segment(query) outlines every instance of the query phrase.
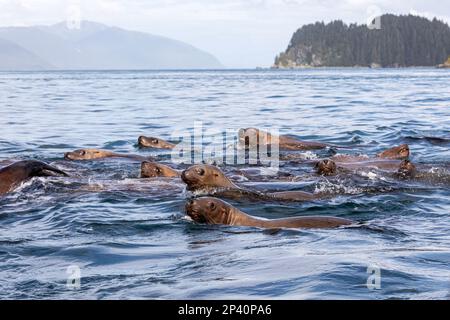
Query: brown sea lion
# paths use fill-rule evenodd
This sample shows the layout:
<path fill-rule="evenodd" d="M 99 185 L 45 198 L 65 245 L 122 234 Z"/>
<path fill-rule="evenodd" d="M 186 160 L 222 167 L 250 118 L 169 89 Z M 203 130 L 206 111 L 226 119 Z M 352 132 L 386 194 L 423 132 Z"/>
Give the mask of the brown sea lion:
<path fill-rule="evenodd" d="M 189 217 L 196 222 L 210 224 L 219 224 L 235 226 L 243 226 L 263 228 L 336 228 L 342 226 L 347 226 L 353 223 L 351 220 L 335 217 L 328 216 L 310 216 L 296 217 L 277 219 L 266 219 L 254 217 L 247 214 L 219 199 L 210 197 L 201 197 L 203 198 L 191 199 L 186 204 L 186 212 Z"/>
<path fill-rule="evenodd" d="M 5 194 L 11 191 L 18 186 L 23 182 L 33 177 L 42 176 L 51 176 L 57 174 L 65 176 L 69 176 L 65 172 L 47 164 L 39 161 L 29 160 L 27 161 L 22 161 L 16 162 L 4 168 L 0 169 L 0 195 Z"/>
<path fill-rule="evenodd" d="M 80 149 L 74 151 L 65 153 L 64 158 L 68 160 L 95 160 L 109 158 L 126 158 L 135 160 L 140 161 L 149 160 L 152 158 L 136 155 L 120 154 L 105 150 L 93 149 Z"/>
<path fill-rule="evenodd" d="M 181 173 L 178 171 L 166 165 L 155 162 L 148 161 L 144 161 L 141 165 L 141 177 L 144 178 L 167 177 L 171 178 L 180 177 Z"/>
<path fill-rule="evenodd" d="M 396 178 L 407 180 L 412 180 L 429 184 L 450 185 L 450 172 L 442 168 L 430 167 L 422 165 L 418 167 L 409 160 L 405 160 L 401 162 L 398 170 L 395 175 Z"/>
<path fill-rule="evenodd" d="M 302 201 L 318 199 L 324 197 L 324 195 L 311 193 L 300 191 L 268 192 L 261 192 L 247 189 L 238 186 L 229 179 L 218 167 L 211 165 L 194 165 L 183 171 L 181 175 L 182 180 L 187 184 L 187 189 L 191 191 L 199 191 L 211 192 L 215 194 L 219 193 L 224 196 L 229 196 L 233 197 L 240 196 L 244 196 L 262 199 L 273 200 Z"/>
<path fill-rule="evenodd" d="M 315 168 L 316 172 L 321 175 L 328 176 L 334 175 L 337 174 L 337 166 L 335 162 L 331 160 L 327 159 L 325 159 L 316 163 Z"/>
<path fill-rule="evenodd" d="M 361 169 L 377 169 L 389 171 L 394 171 L 398 170 L 401 160 L 391 160 L 387 159 L 375 160 L 371 160 L 356 162 L 347 162 L 349 163 L 341 162 L 336 162 L 332 160 L 328 159 L 324 159 L 316 162 L 315 168 L 316 172 L 321 175 L 326 175 L 328 176 L 337 174 L 340 170 L 347 171 L 351 171 Z"/>
<path fill-rule="evenodd" d="M 406 178 L 414 178 L 417 172 L 417 168 L 416 167 L 412 162 L 408 160 L 403 160 L 400 165 L 397 173 L 399 177 Z"/>
<path fill-rule="evenodd" d="M 402 144 L 402 145 L 390 148 L 376 155 L 378 156 L 375 157 L 386 159 L 394 159 L 401 160 L 409 158 L 410 154 L 410 149 L 408 145 L 406 144 Z"/>
<path fill-rule="evenodd" d="M 324 143 L 309 141 L 303 141 L 296 138 L 292 137 L 286 135 L 274 136 L 269 133 L 256 128 L 246 128 L 242 129 L 239 129 L 238 134 L 239 138 L 239 142 L 241 145 L 248 146 L 251 144 L 256 143 L 256 145 L 261 145 L 279 144 L 279 150 L 312 150 L 323 149 L 328 147 L 332 147 L 341 148 L 340 146 L 336 146 Z"/>
<path fill-rule="evenodd" d="M 410 154 L 410 150 L 408 144 L 401 144 L 403 145 L 393 147 L 388 149 L 378 154 L 374 157 L 370 157 L 366 155 L 360 155 L 338 154 L 329 158 L 337 163 L 361 162 L 373 161 L 378 160 L 384 159 L 389 160 L 401 160 L 409 158 Z"/>
<path fill-rule="evenodd" d="M 175 148 L 176 144 L 171 143 L 162 139 L 153 137 L 140 136 L 138 139 L 138 145 L 141 147 L 151 148 L 164 149 L 171 149 Z"/>

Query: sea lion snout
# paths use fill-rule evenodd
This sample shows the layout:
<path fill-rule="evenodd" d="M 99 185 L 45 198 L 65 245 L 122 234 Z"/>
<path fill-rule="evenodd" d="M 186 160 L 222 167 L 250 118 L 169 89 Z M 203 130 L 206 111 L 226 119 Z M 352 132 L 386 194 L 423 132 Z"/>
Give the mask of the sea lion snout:
<path fill-rule="evenodd" d="M 72 152 L 66 152 L 64 155 L 64 159 L 69 160 L 74 160 L 72 154 Z"/>
<path fill-rule="evenodd" d="M 139 136 L 138 140 L 138 144 L 142 146 L 145 146 L 146 142 L 146 137 L 144 136 Z"/>
<path fill-rule="evenodd" d="M 182 181 L 189 185 L 190 179 L 188 170 L 187 169 L 183 171 L 182 170 L 181 177 Z"/>
<path fill-rule="evenodd" d="M 198 166 L 193 166 L 183 171 L 181 175 L 181 179 L 189 186 L 191 186 L 197 183 L 201 180 L 202 177 L 204 177 L 206 172 L 202 165 L 196 165 Z"/>
<path fill-rule="evenodd" d="M 199 205 L 196 199 L 190 199 L 186 202 L 185 207 L 186 214 L 193 220 L 193 221 L 201 223 L 205 223 L 206 221 L 205 216 L 204 218 L 203 211 L 201 205 Z"/>
<path fill-rule="evenodd" d="M 149 178 L 161 176 L 162 175 L 162 171 L 161 169 L 156 163 L 148 161 L 144 161 L 141 165 L 141 177 L 145 178 Z"/>
<path fill-rule="evenodd" d="M 227 220 L 227 214 L 224 208 L 228 206 L 226 203 L 219 199 L 211 197 L 203 197 L 199 198 L 194 198 L 187 201 L 185 206 L 186 210 L 186 214 L 193 220 L 200 223 L 225 223 Z"/>

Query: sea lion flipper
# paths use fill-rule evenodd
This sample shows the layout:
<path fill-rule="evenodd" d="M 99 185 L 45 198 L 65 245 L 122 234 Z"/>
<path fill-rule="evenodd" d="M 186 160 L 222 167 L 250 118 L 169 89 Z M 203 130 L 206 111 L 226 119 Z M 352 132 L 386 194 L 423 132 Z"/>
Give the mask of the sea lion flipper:
<path fill-rule="evenodd" d="M 51 176 L 55 175 L 52 173 L 56 173 L 59 174 L 63 176 L 69 177 L 69 174 L 57 168 L 47 164 L 43 163 L 42 166 L 41 171 L 41 175 L 46 176 Z"/>

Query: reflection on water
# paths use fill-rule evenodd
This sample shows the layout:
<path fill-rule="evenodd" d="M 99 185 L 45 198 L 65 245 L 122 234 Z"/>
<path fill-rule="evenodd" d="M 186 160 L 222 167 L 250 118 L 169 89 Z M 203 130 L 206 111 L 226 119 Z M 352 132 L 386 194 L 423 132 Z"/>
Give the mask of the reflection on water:
<path fill-rule="evenodd" d="M 202 121 L 206 128 L 222 130 L 243 127 L 274 127 L 283 133 L 334 144 L 359 146 L 354 152 L 373 154 L 396 144 L 410 143 L 413 162 L 448 169 L 450 152 L 450 108 L 449 73 L 444 70 L 424 69 L 382 70 L 354 69 L 321 69 L 293 71 L 71 72 L 29 73 L 0 73 L 0 165 L 6 165 L 9 160 L 31 158 L 52 162 L 70 172 L 71 178 L 36 178 L 20 187 L 19 191 L 0 198 L 0 298 L 191 298 L 287 298 L 292 299 L 359 298 L 448 298 L 450 287 L 450 209 L 448 185 L 416 182 L 398 182 L 365 172 L 357 180 L 314 178 L 307 167 L 288 167 L 297 177 L 294 182 L 266 183 L 243 180 L 239 182 L 255 188 L 296 189 L 310 191 L 336 190 L 341 194 L 334 198 L 305 203 L 267 203 L 238 199 L 230 202 L 250 214 L 268 218 L 278 218 L 297 215 L 333 215 L 361 221 L 361 226 L 336 230 L 262 230 L 247 228 L 196 225 L 182 214 L 187 193 L 179 180 L 139 180 L 139 162 L 116 160 L 93 162 L 70 162 L 63 160 L 63 153 L 83 146 L 144 155 L 157 155 L 165 152 L 137 149 L 136 140 L 141 134 L 169 138 L 173 131 L 191 130 L 195 121 Z M 81 288 L 76 290 L 67 289 L 67 268 L 74 265 L 81 269 Z M 368 267 L 381 268 L 381 288 L 373 291 L 367 288 Z M 320 152 L 305 152 L 305 160 L 324 155 Z"/>

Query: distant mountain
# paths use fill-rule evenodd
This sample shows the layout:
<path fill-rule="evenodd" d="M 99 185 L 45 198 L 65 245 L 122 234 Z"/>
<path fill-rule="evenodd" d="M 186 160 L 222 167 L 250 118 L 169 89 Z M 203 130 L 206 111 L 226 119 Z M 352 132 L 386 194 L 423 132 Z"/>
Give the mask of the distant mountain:
<path fill-rule="evenodd" d="M 70 70 L 91 69 L 95 70 L 114 69 L 195 69 L 218 68 L 223 67 L 215 57 L 188 44 L 167 38 L 139 32 L 130 31 L 115 27 L 110 27 L 93 22 L 83 21 L 80 29 L 69 29 L 64 22 L 50 26 L 20 27 L 10 27 L 0 28 L 0 70 L 28 70 L 59 69 Z"/>
<path fill-rule="evenodd" d="M 397 16 L 389 14 L 380 17 L 381 29 L 370 29 L 365 25 L 351 24 L 347 25 L 340 21 L 335 21 L 328 24 L 318 23 L 306 25 L 295 32 L 286 51 L 276 57 L 274 67 L 283 68 L 334 66 L 370 66 L 393 67 L 424 66 L 435 66 L 445 61 L 450 54 L 450 29 L 448 25 L 436 19 L 430 20 L 421 17 L 410 15 Z"/>
<path fill-rule="evenodd" d="M 18 71 L 31 70 L 52 69 L 53 67 L 39 57 L 29 51 L 18 45 L 12 42 L 6 40 L 0 39 L 0 70 L 9 70 L 7 71 L 16 70 Z"/>

